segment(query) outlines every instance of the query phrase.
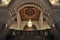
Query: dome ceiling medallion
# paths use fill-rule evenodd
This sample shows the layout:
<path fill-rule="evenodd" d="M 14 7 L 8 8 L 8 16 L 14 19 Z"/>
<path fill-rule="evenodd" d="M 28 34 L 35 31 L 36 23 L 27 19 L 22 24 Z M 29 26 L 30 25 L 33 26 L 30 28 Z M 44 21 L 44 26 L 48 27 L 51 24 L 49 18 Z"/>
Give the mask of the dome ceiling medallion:
<path fill-rule="evenodd" d="M 21 19 L 24 20 L 29 20 L 30 19 L 35 20 L 39 20 L 39 18 L 41 11 L 34 7 L 28 6 L 30 7 L 25 7 L 19 11 L 20 15 L 21 15 Z"/>

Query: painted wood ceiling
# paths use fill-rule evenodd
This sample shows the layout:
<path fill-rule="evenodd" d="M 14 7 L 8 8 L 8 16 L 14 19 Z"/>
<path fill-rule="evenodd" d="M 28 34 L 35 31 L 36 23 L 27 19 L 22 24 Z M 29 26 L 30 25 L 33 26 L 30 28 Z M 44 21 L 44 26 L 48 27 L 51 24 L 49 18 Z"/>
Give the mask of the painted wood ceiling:
<path fill-rule="evenodd" d="M 38 10 L 38 9 L 34 7 L 28 6 L 29 7 L 25 7 L 19 11 L 20 15 L 21 15 L 21 19 L 24 20 L 29 20 L 30 19 L 35 20 L 39 20 L 39 15 L 40 17 L 41 10 Z"/>

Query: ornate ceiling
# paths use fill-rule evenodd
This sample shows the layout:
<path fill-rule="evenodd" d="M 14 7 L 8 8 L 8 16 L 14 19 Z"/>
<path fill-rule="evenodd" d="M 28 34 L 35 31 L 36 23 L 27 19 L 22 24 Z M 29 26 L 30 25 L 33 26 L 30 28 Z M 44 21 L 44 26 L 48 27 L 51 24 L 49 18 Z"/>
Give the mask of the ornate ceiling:
<path fill-rule="evenodd" d="M 32 4 L 38 6 L 38 7 L 41 7 L 43 14 L 45 14 L 45 15 L 43 15 L 44 17 L 47 18 L 50 11 L 54 8 L 53 8 L 51 3 L 52 1 L 49 1 L 49 0 L 11 0 L 11 2 L 10 5 L 7 6 L 7 7 L 4 6 L 4 7 L 1 7 L 1 5 L 0 5 L 0 12 L 2 10 L 4 12 L 3 10 L 7 10 L 7 11 L 10 11 L 10 14 L 11 14 L 11 18 L 13 18 L 13 21 L 17 17 L 17 13 L 18 11 L 17 11 L 22 6 L 23 7 L 23 5 L 31 4 L 32 5 Z M 29 7 L 29 8 L 28 7 L 24 7 L 23 9 L 19 10 L 20 16 L 21 16 L 21 20 L 28 20 L 28 19 L 32 19 L 32 20 L 39 20 L 39 17 L 41 12 L 41 10 L 39 10 L 36 8 L 35 7 L 32 7 L 32 8 Z M 0 0 L 0 4 L 1 4 L 1 0 Z M 4 7 L 6 7 L 4 8 Z M 56 8 L 57 9 L 57 7 Z M 51 4 L 51 5 L 50 4 Z M 56 5 L 57 6 L 57 5 Z M 60 8 L 60 7 L 59 7 Z M 55 12 L 55 11 L 54 11 Z M 47 15 L 47 16 L 46 16 Z M 46 17 L 45 16 L 46 16 Z"/>
<path fill-rule="evenodd" d="M 25 7 L 19 11 L 20 15 L 21 15 L 21 19 L 24 20 L 29 20 L 30 19 L 35 20 L 39 20 L 39 15 L 40 17 L 41 10 L 38 10 L 37 8 L 30 6 L 26 7 Z"/>

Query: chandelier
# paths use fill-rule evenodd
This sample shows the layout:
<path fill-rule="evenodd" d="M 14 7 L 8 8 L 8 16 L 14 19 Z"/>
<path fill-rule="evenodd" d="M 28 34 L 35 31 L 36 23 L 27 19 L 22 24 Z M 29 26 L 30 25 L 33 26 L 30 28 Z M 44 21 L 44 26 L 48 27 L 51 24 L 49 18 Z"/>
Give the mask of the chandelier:
<path fill-rule="evenodd" d="M 4 4 L 8 4 L 11 0 L 2 0 L 3 5 Z"/>
<path fill-rule="evenodd" d="M 60 5 L 59 0 L 49 0 L 52 5 Z"/>
<path fill-rule="evenodd" d="M 12 0 L 1 0 L 2 4 L 1 2 L 0 6 L 8 6 L 11 1 Z"/>
<path fill-rule="evenodd" d="M 30 18 L 28 22 L 28 27 L 30 27 L 31 28 L 33 24 Z"/>

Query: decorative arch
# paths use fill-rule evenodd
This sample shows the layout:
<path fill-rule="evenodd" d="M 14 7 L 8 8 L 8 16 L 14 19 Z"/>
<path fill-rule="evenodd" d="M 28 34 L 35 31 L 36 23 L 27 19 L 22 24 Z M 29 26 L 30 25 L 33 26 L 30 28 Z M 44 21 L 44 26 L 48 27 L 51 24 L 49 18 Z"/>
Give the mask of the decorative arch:
<path fill-rule="evenodd" d="M 12 0 L 9 6 L 9 8 L 11 11 L 15 11 L 16 12 L 20 6 L 27 4 L 32 4 L 37 5 L 42 8 L 45 12 L 51 9 L 51 6 L 48 1 L 45 3 L 45 0 Z"/>
<path fill-rule="evenodd" d="M 37 8 L 41 7 L 39 8 L 42 9 L 43 14 L 47 14 L 50 10 L 51 8 L 51 6 L 48 1 L 43 0 L 13 0 L 10 5 L 9 8 L 14 14 L 17 14 L 19 8 L 22 6 L 22 7 L 27 4 L 28 5 L 29 4 L 33 5 L 32 4 L 37 6 L 39 7 L 35 7 Z M 12 2 L 14 1 L 14 3 Z M 46 15 L 44 15 L 44 16 L 45 16 Z"/>
<path fill-rule="evenodd" d="M 17 22 L 19 26 L 18 27 L 20 27 L 21 26 L 22 30 L 24 26 L 26 25 L 23 23 L 24 26 L 22 27 L 22 25 L 19 25 L 21 23 L 23 22 L 21 21 L 21 15 L 20 15 L 19 10 L 23 9 L 25 7 L 31 6 L 34 7 L 41 11 L 41 13 L 39 15 L 41 15 L 39 16 L 39 20 L 38 21 L 39 21 L 39 24 L 37 24 L 38 25 L 38 27 L 40 27 L 41 25 L 40 22 L 42 22 L 43 21 L 43 18 L 42 17 L 40 17 L 41 16 L 43 15 L 42 12 L 43 12 L 43 9 L 40 7 L 34 4 L 26 4 L 26 5 L 22 5 L 21 7 L 18 7 L 17 11 L 18 12 L 17 15 L 20 17 L 17 17 Z M 42 20 L 40 18 L 42 18 Z M 20 18 L 20 19 L 19 19 Z M 40 20 L 41 20 L 41 21 Z M 38 29 L 39 29 L 39 28 Z"/>
<path fill-rule="evenodd" d="M 21 7 L 18 8 L 18 12 L 21 15 L 20 17 L 22 17 L 24 19 L 25 18 L 26 19 L 26 16 L 28 19 L 34 19 L 35 18 L 35 20 L 39 20 L 40 14 L 41 14 L 42 10 L 39 6 L 33 4 L 26 4 L 26 5 L 22 5 Z M 25 12 L 28 9 L 31 11 L 30 9 L 32 9 L 33 10 L 32 13 L 34 12 L 35 13 L 29 16 Z M 29 9 L 29 8 L 31 8 Z M 23 10 L 21 11 L 21 10 Z M 28 12 L 28 11 L 27 12 Z M 22 12 L 22 13 L 21 12 Z M 31 13 L 30 14 L 31 14 Z M 39 15 L 39 16 L 38 15 Z M 24 17 L 23 17 L 24 16 Z"/>
<path fill-rule="evenodd" d="M 42 12 L 41 15 L 45 16 L 43 14 L 46 14 L 51 9 L 51 6 L 48 4 L 44 0 L 15 0 L 14 3 L 12 2 L 11 5 L 9 6 L 9 9 L 12 11 L 12 13 L 16 14 L 20 16 L 19 14 L 19 9 L 21 9 L 27 6 L 34 6 L 40 10 L 41 9 Z M 39 18 L 40 21 L 39 21 L 39 24 L 41 23 L 43 23 L 43 17 L 42 16 Z M 18 20 L 18 22 L 20 22 L 21 23 L 21 17 L 20 17 L 20 21 Z M 19 17 L 17 17 L 18 19 Z M 40 19 L 41 18 L 41 20 Z M 22 26 L 20 25 L 20 26 Z M 42 21 L 41 20 L 42 20 Z M 19 23 L 18 24 L 19 24 Z M 40 25 L 39 25 L 40 26 Z"/>

